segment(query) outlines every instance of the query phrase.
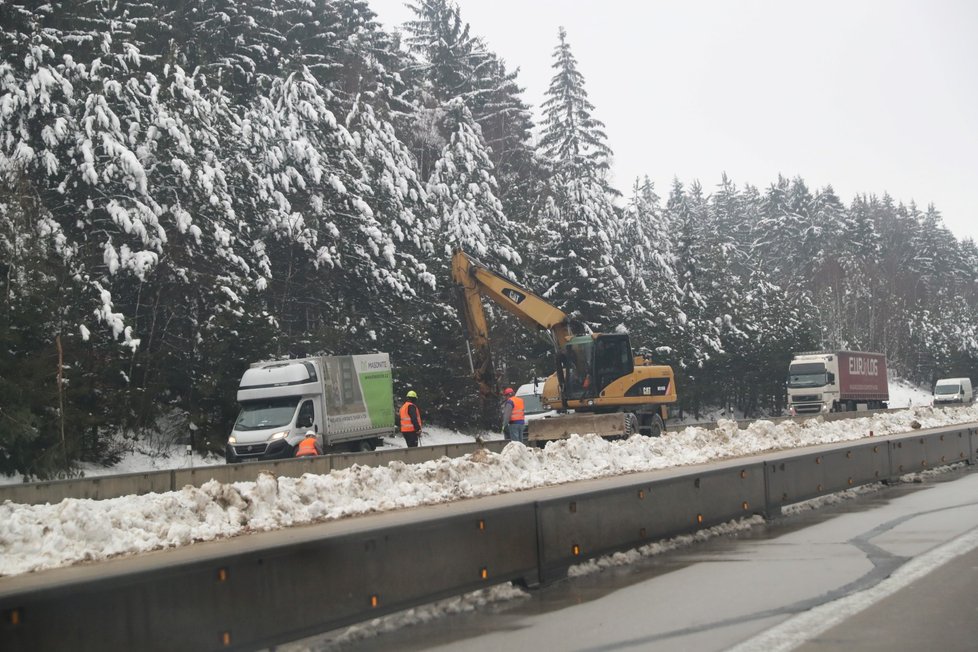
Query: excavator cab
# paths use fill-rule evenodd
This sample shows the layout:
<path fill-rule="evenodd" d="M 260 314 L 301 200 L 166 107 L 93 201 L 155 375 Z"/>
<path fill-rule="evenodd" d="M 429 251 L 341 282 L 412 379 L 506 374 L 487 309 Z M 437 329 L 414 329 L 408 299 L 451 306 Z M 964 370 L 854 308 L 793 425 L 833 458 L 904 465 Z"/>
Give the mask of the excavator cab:
<path fill-rule="evenodd" d="M 630 374 L 634 371 L 634 358 L 632 353 L 628 334 L 590 334 L 583 336 L 573 337 L 567 340 L 561 352 L 561 364 L 564 374 L 564 393 L 568 400 L 581 400 L 599 396 L 602 390 L 614 381 Z"/>

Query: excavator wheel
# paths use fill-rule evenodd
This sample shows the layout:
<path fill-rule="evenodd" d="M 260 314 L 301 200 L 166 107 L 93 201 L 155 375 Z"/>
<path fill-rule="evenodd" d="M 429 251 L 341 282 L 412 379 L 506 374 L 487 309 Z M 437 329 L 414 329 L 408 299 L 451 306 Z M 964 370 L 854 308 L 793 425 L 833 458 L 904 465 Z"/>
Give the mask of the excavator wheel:
<path fill-rule="evenodd" d="M 624 431 L 622 437 L 623 439 L 627 439 L 633 435 L 640 432 L 638 417 L 633 413 L 625 413 L 624 418 Z"/>
<path fill-rule="evenodd" d="M 662 435 L 665 430 L 664 424 L 660 415 L 656 414 L 645 416 L 640 432 L 645 435 L 653 437 L 658 437 Z"/>

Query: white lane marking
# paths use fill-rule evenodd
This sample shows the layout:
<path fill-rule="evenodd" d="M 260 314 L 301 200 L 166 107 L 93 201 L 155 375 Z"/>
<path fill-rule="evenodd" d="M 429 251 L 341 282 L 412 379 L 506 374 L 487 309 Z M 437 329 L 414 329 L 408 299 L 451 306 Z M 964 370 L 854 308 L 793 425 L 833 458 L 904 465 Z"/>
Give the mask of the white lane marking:
<path fill-rule="evenodd" d="M 899 568 L 889 577 L 870 588 L 822 605 L 797 615 L 768 630 L 729 649 L 728 652 L 788 652 L 828 630 L 926 575 L 938 567 L 959 556 L 978 548 L 978 527 L 959 536 L 955 539 L 909 561 Z"/>

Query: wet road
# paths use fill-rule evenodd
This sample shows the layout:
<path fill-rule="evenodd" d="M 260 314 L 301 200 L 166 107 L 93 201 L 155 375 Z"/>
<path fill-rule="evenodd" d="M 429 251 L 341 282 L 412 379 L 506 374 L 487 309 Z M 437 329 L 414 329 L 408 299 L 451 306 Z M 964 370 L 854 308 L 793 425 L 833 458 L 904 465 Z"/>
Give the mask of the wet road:
<path fill-rule="evenodd" d="M 455 651 L 536 650 L 608 651 L 613 650 L 701 651 L 720 650 L 843 650 L 978 649 L 978 474 L 970 467 L 909 484 L 900 484 L 815 510 L 790 514 L 734 535 L 727 535 L 530 592 L 528 597 L 478 608 L 476 613 L 450 615 L 341 646 L 345 650 L 451 650 Z M 303 642 L 297 649 L 331 649 L 335 633 Z"/>

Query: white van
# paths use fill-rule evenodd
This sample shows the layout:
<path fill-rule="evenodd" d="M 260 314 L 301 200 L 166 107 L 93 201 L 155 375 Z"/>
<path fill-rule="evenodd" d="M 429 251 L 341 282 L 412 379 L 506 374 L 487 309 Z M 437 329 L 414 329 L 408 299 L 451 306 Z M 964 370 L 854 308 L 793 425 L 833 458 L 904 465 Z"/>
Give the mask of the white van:
<path fill-rule="evenodd" d="M 973 392 L 970 378 L 946 378 L 937 380 L 934 390 L 934 405 L 952 403 L 971 404 L 973 401 Z"/>
<path fill-rule="evenodd" d="M 529 421 L 550 416 L 555 415 L 556 411 L 550 410 L 543 405 L 541 397 L 545 379 L 539 379 L 535 382 L 522 385 L 516 390 L 516 396 L 520 397 L 524 402 L 525 420 Z"/>

